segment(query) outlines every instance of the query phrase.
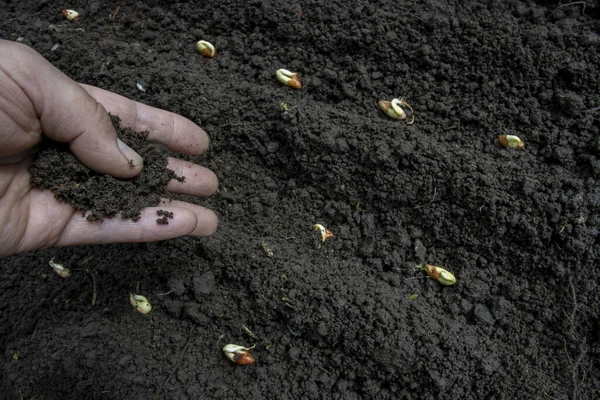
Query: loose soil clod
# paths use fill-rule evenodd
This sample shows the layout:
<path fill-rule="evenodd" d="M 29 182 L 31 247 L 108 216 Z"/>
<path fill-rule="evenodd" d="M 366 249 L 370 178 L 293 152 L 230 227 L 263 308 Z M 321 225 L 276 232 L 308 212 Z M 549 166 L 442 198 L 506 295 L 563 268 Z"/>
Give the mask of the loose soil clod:
<path fill-rule="evenodd" d="M 157 215 L 162 216 L 162 218 L 158 218 L 156 222 L 160 225 L 168 225 L 169 223 L 169 219 L 173 219 L 175 213 L 163 210 L 157 210 Z"/>

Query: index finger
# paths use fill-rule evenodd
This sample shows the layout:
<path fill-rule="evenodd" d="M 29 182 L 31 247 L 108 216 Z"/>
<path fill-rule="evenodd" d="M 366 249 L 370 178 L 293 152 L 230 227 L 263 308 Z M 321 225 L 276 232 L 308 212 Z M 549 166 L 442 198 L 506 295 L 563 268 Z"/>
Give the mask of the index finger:
<path fill-rule="evenodd" d="M 84 89 L 110 112 L 120 118 L 123 127 L 128 127 L 136 131 L 149 131 L 148 139 L 162 144 L 175 151 L 187 154 L 202 154 L 208 149 L 209 141 L 207 134 L 198 126 L 188 119 L 177 114 L 139 103 L 116 94 L 90 85 L 80 84 Z"/>

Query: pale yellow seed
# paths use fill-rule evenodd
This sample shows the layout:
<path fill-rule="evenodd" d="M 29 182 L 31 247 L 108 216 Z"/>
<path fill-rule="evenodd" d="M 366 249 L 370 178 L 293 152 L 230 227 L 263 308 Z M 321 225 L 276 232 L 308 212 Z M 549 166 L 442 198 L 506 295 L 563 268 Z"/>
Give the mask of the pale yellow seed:
<path fill-rule="evenodd" d="M 152 309 L 151 305 L 147 299 L 147 298 L 141 295 L 135 295 L 131 293 L 130 294 L 130 302 L 133 307 L 139 312 L 143 314 L 148 314 L 151 310 Z"/>
<path fill-rule="evenodd" d="M 196 47 L 197 51 L 201 53 L 204 57 L 210 58 L 214 57 L 216 54 L 216 50 L 214 46 L 210 43 L 206 41 L 202 40 L 201 40 L 197 42 Z"/>

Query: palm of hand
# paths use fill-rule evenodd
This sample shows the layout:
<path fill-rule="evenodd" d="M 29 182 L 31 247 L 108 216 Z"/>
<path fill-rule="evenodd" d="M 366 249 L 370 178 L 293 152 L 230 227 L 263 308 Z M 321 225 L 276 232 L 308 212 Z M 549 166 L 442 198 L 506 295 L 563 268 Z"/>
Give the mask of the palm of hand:
<path fill-rule="evenodd" d="M 156 226 L 156 208 L 143 209 L 141 221 L 135 222 L 115 218 L 101 222 L 89 222 L 69 205 L 56 200 L 51 192 L 31 188 L 28 167 L 31 162 L 31 152 L 39 142 L 43 132 L 53 140 L 69 143 L 70 149 L 81 162 L 95 171 L 123 178 L 135 176 L 143 167 L 141 157 L 118 140 L 107 113 L 107 109 L 121 117 L 123 124 L 137 130 L 149 130 L 149 139 L 165 145 L 174 150 L 191 154 L 201 154 L 208 148 L 208 139 L 205 133 L 190 121 L 178 115 L 137 103 L 120 96 L 94 87 L 76 84 L 31 49 L 11 42 L 0 41 L 0 60 L 7 60 L 0 65 L 0 140 L 3 145 L 0 152 L 0 257 L 46 246 L 160 240 L 188 234 L 203 236 L 213 233 L 217 225 L 216 216 L 210 211 L 194 204 L 174 201 L 162 209 L 176 210 L 174 219 L 166 226 Z M 207 197 L 217 189 L 217 178 L 210 170 L 191 163 L 170 158 L 168 167 L 186 178 L 185 184 L 173 180 L 168 186 L 169 191 Z M 130 159 L 135 166 L 131 168 Z"/>
<path fill-rule="evenodd" d="M 0 159 L 0 176 L 0 233 L 1 247 L 0 256 L 58 244 L 64 229 L 74 214 L 72 207 L 67 204 L 61 203 L 55 200 L 51 192 L 47 191 L 32 190 L 29 180 L 28 166 L 31 161 L 31 156 L 26 155 L 20 159 Z"/>

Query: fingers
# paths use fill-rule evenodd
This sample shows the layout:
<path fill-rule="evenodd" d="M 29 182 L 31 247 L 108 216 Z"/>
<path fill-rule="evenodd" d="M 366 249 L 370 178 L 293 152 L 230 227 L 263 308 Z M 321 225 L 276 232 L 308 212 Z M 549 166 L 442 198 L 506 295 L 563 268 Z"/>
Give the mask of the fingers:
<path fill-rule="evenodd" d="M 124 220 L 119 217 L 92 222 L 88 221 L 79 213 L 75 213 L 65 227 L 56 245 L 58 246 L 131 242 L 149 242 L 169 239 L 190 234 L 197 229 L 198 219 L 194 211 L 181 207 L 153 207 L 142 210 L 141 219 L 136 222 L 129 220 Z M 168 219 L 168 224 L 158 224 L 157 219 L 161 218 L 157 213 L 158 209 L 173 212 L 173 219 Z"/>
<path fill-rule="evenodd" d="M 150 140 L 163 144 L 175 151 L 187 154 L 202 154 L 208 149 L 209 141 L 208 137 L 204 131 L 191 121 L 179 115 L 142 104 L 113 93 L 91 86 L 82 84 L 81 86 L 110 112 L 121 117 L 122 125 L 137 131 L 148 131 Z"/>
<path fill-rule="evenodd" d="M 168 207 L 185 208 L 195 214 L 198 222 L 196 228 L 188 235 L 204 237 L 212 235 L 218 229 L 218 217 L 212 211 L 201 206 L 181 201 L 165 199 L 163 198 L 159 204 Z"/>
<path fill-rule="evenodd" d="M 10 191 L 0 198 L 5 206 L 0 207 L 0 218 L 4 223 L 0 228 L 0 236 L 3 240 L 3 244 L 0 248 L 0 256 L 8 255 L 50 246 L 59 246 L 129 242 L 143 242 L 164 240 L 185 235 L 200 236 L 208 236 L 214 233 L 218 226 L 218 218 L 213 212 L 203 207 L 185 202 L 162 199 L 158 206 L 142 210 L 140 219 L 136 222 L 122 219 L 118 216 L 100 221 L 87 221 L 80 211 L 73 210 L 72 205 L 56 200 L 50 190 L 28 190 L 29 175 L 24 172 L 13 179 Z M 166 224 L 156 222 L 163 217 L 156 212 L 159 210 L 173 212 L 172 218 L 166 218 Z M 6 203 L 14 203 L 9 208 Z"/>
<path fill-rule="evenodd" d="M 142 158 L 128 147 L 117 141 L 116 133 L 104 108 L 80 86 L 45 60 L 42 56 L 26 46 L 6 41 L 0 41 L 0 57 L 3 61 L 2 70 L 6 77 L 1 82 L 2 86 L 11 82 L 24 94 L 28 101 L 24 110 L 32 110 L 39 122 L 39 130 L 52 139 L 61 142 L 68 142 L 72 151 L 79 160 L 88 167 L 100 173 L 108 174 L 121 178 L 127 178 L 137 175 L 142 169 Z M 30 136 L 32 132 L 24 132 Z M 17 98 L 23 97 L 16 93 Z"/>
<path fill-rule="evenodd" d="M 186 235 L 199 236 L 208 236 L 214 233 L 218 226 L 218 218 L 212 211 L 200 206 L 185 202 L 162 199 L 158 207 L 147 208 L 142 211 L 141 219 L 135 222 L 117 217 L 99 222 L 89 222 L 78 212 L 73 215 L 63 230 L 56 245 L 75 245 L 99 243 L 138 242 L 145 242 L 163 240 Z M 204 197 L 208 197 L 216 191 L 218 182 L 215 174 L 206 168 L 186 161 L 170 158 L 168 168 L 174 170 L 177 176 L 186 177 L 183 183 L 173 179 L 168 185 L 168 190 L 172 192 Z M 168 225 L 157 224 L 159 217 L 156 210 L 166 210 L 174 213 L 173 219 L 168 219 Z"/>
<path fill-rule="evenodd" d="M 149 242 L 169 239 L 187 235 L 198 236 L 209 236 L 216 231 L 219 221 L 213 212 L 200 206 L 178 201 L 171 201 L 164 199 L 159 207 L 150 207 L 143 210 L 139 221 L 124 220 L 117 216 L 111 219 L 91 222 L 87 220 L 78 212 L 74 214 L 64 228 L 58 240 L 54 245 L 58 246 L 117 243 L 126 242 Z M 157 210 L 161 210 L 174 213 L 172 218 L 166 218 L 167 224 L 156 222 L 163 217 L 157 214 Z"/>
<path fill-rule="evenodd" d="M 174 179 L 169 182 L 167 188 L 170 192 L 203 197 L 207 197 L 211 195 L 216 191 L 218 184 L 218 178 L 211 170 L 193 163 L 173 158 L 169 158 L 167 168 L 173 170 L 178 177 L 184 177 L 183 183 Z"/>

